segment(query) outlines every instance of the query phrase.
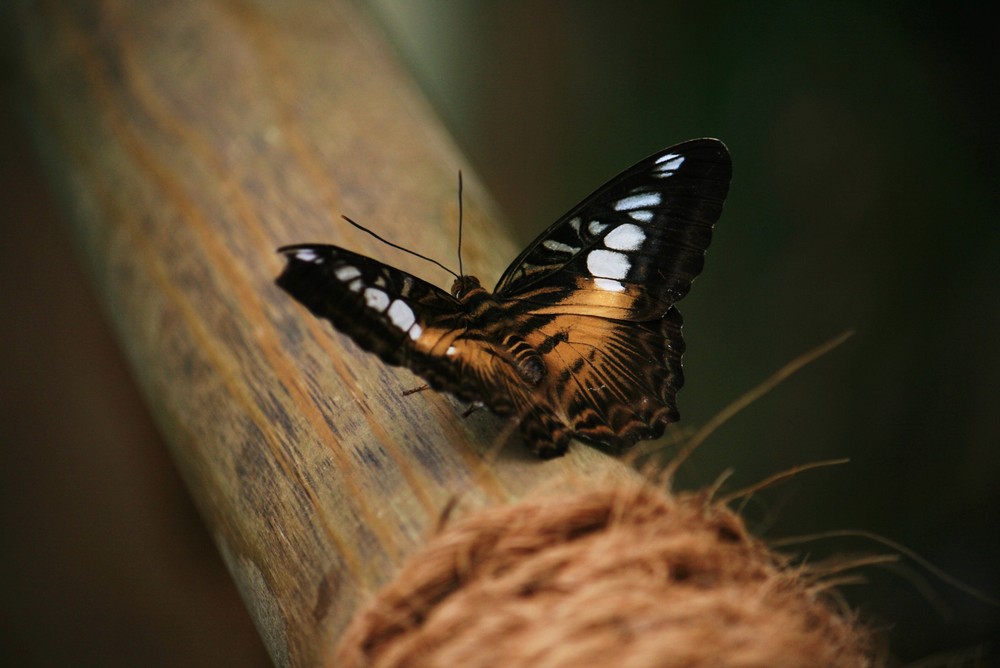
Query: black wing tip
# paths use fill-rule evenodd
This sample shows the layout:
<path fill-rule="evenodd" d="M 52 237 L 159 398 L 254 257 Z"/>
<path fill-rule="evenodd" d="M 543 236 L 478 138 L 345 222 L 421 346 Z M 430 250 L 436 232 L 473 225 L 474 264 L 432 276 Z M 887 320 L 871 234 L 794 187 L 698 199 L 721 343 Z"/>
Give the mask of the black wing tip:
<path fill-rule="evenodd" d="M 728 146 L 721 140 L 711 137 L 704 137 L 686 141 L 664 149 L 658 152 L 654 157 L 674 152 L 682 154 L 686 157 L 705 158 L 719 164 L 726 164 L 731 169 L 732 158 Z"/>
<path fill-rule="evenodd" d="M 730 151 L 727 145 L 721 140 L 714 138 L 703 138 L 689 141 L 680 146 L 686 146 L 697 151 L 703 151 L 707 158 L 709 154 L 718 162 L 723 162 L 731 165 L 732 160 Z"/>
<path fill-rule="evenodd" d="M 733 167 L 731 154 L 725 143 L 718 139 L 707 137 L 698 139 L 693 139 L 663 150 L 650 158 L 655 160 L 671 153 L 677 153 L 689 161 L 680 169 L 687 178 L 695 178 L 704 182 L 714 182 L 723 189 L 714 196 L 721 204 L 726 198 L 732 178 Z"/>
<path fill-rule="evenodd" d="M 275 251 L 286 259 L 287 263 L 275 280 L 276 284 L 308 307 L 313 311 L 311 304 L 316 298 L 309 298 L 315 290 L 315 273 L 326 260 L 323 244 L 294 244 L 280 247 Z"/>

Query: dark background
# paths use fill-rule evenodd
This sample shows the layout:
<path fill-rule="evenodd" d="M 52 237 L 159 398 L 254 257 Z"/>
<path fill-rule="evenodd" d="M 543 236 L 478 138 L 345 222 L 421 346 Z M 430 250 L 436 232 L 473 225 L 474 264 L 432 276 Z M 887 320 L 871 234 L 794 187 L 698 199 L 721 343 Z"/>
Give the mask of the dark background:
<path fill-rule="evenodd" d="M 679 398 L 684 426 L 700 424 L 799 354 L 849 328 L 856 333 L 846 344 L 789 380 L 722 428 L 683 470 L 680 486 L 703 486 L 733 468 L 728 488 L 737 489 L 797 464 L 848 456 L 851 464 L 804 474 L 756 497 L 744 512 L 761 536 L 775 538 L 839 529 L 865 530 L 906 545 L 949 574 L 994 597 L 1000 596 L 1000 317 L 1000 68 L 1000 5 L 860 2 L 764 3 L 531 2 L 419 4 L 416 9 L 380 2 L 384 23 L 524 242 L 616 172 L 660 148 L 698 136 L 724 139 L 733 154 L 735 180 L 702 275 L 684 303 L 687 383 Z M 943 652 L 947 659 L 997 662 L 991 641 L 1000 637 L 1000 610 L 951 587 L 906 557 L 896 568 L 863 568 L 867 583 L 843 589 L 865 617 L 887 632 L 898 657 L 909 661 Z M 797 549 L 813 561 L 827 555 L 894 552 L 870 540 L 841 538 L 800 545 Z"/>
<path fill-rule="evenodd" d="M 734 183 L 703 274 L 684 303 L 687 384 L 680 397 L 684 426 L 701 424 L 798 354 L 849 328 L 857 332 L 845 345 L 791 379 L 723 427 L 682 470 L 680 487 L 704 486 L 730 468 L 732 490 L 793 465 L 848 456 L 849 465 L 809 472 L 756 496 L 743 512 L 760 535 L 775 538 L 838 529 L 866 530 L 905 544 L 949 574 L 994 597 L 1000 595 L 1000 211 L 998 10 L 971 3 L 773 3 L 383 2 L 374 11 L 465 151 L 473 167 L 526 241 L 592 189 L 642 156 L 693 136 L 717 136 L 728 143 L 734 159 Z M 0 592 L 0 663 L 21 665 L 267 665 L 260 643 L 160 443 L 59 226 L 57 207 L 41 181 L 18 113 L 15 59 L 6 57 L 0 121 L 0 343 L 0 431 L 5 437 L 0 464 L 2 552 Z M 864 568 L 865 583 L 843 589 L 865 618 L 886 631 L 898 658 L 996 662 L 992 640 L 1000 635 L 1000 610 L 958 591 L 907 558 L 894 568 Z M 812 561 L 829 555 L 891 552 L 870 540 L 837 538 L 798 546 Z"/>
<path fill-rule="evenodd" d="M 43 181 L 21 114 L 24 110 L 10 60 L 4 61 L 0 114 L 0 436 L 0 659 L 0 666 L 202 667 L 271 665 L 246 611 L 158 435 L 100 305 L 90 291 L 53 197 Z"/>

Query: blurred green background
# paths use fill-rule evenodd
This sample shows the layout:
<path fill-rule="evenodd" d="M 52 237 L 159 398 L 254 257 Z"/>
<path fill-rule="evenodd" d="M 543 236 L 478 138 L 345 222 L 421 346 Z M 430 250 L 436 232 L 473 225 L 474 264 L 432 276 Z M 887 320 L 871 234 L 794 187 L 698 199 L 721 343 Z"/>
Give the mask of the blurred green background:
<path fill-rule="evenodd" d="M 379 19 L 525 243 L 595 187 L 648 153 L 689 138 L 714 135 L 729 144 L 734 164 L 733 187 L 701 277 L 684 303 L 687 383 L 679 398 L 683 425 L 701 424 L 795 356 L 847 329 L 857 332 L 845 345 L 803 371 L 725 425 L 684 469 L 680 486 L 703 486 L 731 467 L 730 489 L 746 486 L 793 465 L 845 456 L 851 464 L 807 473 L 759 495 L 744 512 L 761 535 L 774 538 L 837 529 L 865 530 L 901 542 L 950 574 L 995 597 L 1000 595 L 1000 135 L 999 5 L 982 3 L 763 2 L 379 2 Z M 874 623 L 886 628 L 897 656 L 910 661 L 939 652 L 969 650 L 1000 637 L 1000 610 L 957 591 L 905 558 L 898 567 L 863 569 L 869 583 L 844 590 Z M 840 538 L 800 546 L 812 560 L 830 554 L 887 552 L 871 540 Z"/>
<path fill-rule="evenodd" d="M 849 456 L 851 464 L 807 473 L 756 496 L 743 512 L 760 536 L 775 538 L 839 529 L 867 530 L 905 544 L 951 575 L 994 597 L 1000 596 L 1000 166 L 999 6 L 978 3 L 764 2 L 465 2 L 380 0 L 367 4 L 455 136 L 478 173 L 525 243 L 587 193 L 625 167 L 658 149 L 697 136 L 715 136 L 728 143 L 735 163 L 732 190 L 702 275 L 684 303 L 687 383 L 679 398 L 684 427 L 701 424 L 798 354 L 850 328 L 857 333 L 846 344 L 791 379 L 723 427 L 683 469 L 679 487 L 705 486 L 730 468 L 732 490 L 798 464 Z M 0 528 L 7 544 L 0 554 L 0 665 L 267 665 L 261 645 L 166 455 L 77 265 L 16 113 L 12 60 L 4 59 L 0 120 L 0 208 L 5 236 L 0 248 L 1 431 L 7 439 L 0 462 Z M 956 590 L 906 558 L 897 567 L 863 569 L 867 582 L 843 590 L 868 621 L 886 630 L 894 652 L 904 662 L 938 656 L 924 665 L 990 665 L 997 662 L 1000 610 Z M 812 561 L 829 555 L 892 552 L 868 539 L 839 537 L 798 547 Z M 0 35 L 16 32 L 0 5 Z"/>

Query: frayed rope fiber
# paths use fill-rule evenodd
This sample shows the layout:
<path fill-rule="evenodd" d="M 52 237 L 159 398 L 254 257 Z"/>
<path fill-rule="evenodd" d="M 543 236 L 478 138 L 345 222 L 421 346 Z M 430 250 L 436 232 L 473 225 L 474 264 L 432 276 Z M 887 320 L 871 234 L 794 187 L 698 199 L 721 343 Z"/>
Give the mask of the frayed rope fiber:
<path fill-rule="evenodd" d="M 406 563 L 399 574 L 351 624 L 337 648 L 337 667 L 505 667 L 802 666 L 873 666 L 870 635 L 823 596 L 821 587 L 749 535 L 738 515 L 697 495 L 674 497 L 646 484 L 540 497 L 473 513 L 441 531 Z"/>

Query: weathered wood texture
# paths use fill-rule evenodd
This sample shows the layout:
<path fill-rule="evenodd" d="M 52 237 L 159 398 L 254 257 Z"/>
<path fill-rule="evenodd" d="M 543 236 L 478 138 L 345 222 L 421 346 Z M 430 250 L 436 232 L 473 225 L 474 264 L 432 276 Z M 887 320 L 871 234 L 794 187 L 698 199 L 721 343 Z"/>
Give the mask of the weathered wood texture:
<path fill-rule="evenodd" d="M 385 367 L 304 311 L 272 283 L 282 264 L 274 250 L 283 243 L 318 241 L 341 243 L 446 285 L 444 273 L 349 229 L 338 217 L 347 212 L 395 241 L 451 263 L 455 253 L 456 168 L 467 166 L 364 12 L 338 2 L 172 0 L 160 2 L 42 0 L 18 4 L 28 104 L 41 149 L 90 271 L 173 454 L 278 665 L 322 664 L 361 599 L 393 575 L 394 567 L 424 538 L 454 494 L 466 508 L 508 500 L 539 484 L 597 474 L 632 475 L 624 466 L 594 450 L 578 445 L 559 461 L 537 462 L 518 441 L 496 451 L 502 421 L 484 412 L 463 420 L 457 402 L 429 391 L 402 398 L 401 392 L 420 383 L 410 372 Z M 465 266 L 491 284 L 516 252 L 473 177 L 467 178 Z"/>

